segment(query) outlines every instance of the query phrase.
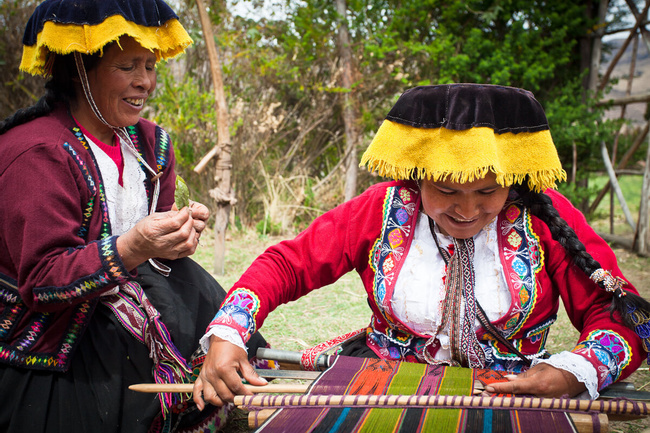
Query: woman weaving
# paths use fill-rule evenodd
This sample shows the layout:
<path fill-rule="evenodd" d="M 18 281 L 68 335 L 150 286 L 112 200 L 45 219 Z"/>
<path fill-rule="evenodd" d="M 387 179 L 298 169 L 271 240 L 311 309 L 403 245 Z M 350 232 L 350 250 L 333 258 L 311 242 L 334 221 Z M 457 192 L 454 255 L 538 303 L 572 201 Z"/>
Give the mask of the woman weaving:
<path fill-rule="evenodd" d="M 207 401 L 218 405 L 231 400 L 234 394 L 246 394 L 238 372 L 253 385 L 264 384 L 247 364 L 244 343 L 274 308 L 333 282 L 349 271 L 356 270 L 364 283 L 372 313 L 365 337 L 343 345 L 340 354 L 509 371 L 511 381 L 490 386 L 487 392 L 529 394 L 545 397 L 575 396 L 586 391 L 592 399 L 604 387 L 633 373 L 645 356 L 643 342 L 631 328 L 638 324 L 641 335 L 647 319 L 637 308 L 648 306 L 620 273 L 613 251 L 589 226 L 583 216 L 553 186 L 565 179 L 542 107 L 529 92 L 516 88 L 470 84 L 417 87 L 404 93 L 390 112 L 361 160 L 377 173 L 396 180 L 375 185 L 359 196 L 320 216 L 297 238 L 279 243 L 259 256 L 231 290 L 202 340 L 210 349 L 194 389 L 194 401 L 201 407 Z M 581 337 L 573 350 L 551 355 L 544 349 L 549 328 L 555 320 L 561 298 Z"/>

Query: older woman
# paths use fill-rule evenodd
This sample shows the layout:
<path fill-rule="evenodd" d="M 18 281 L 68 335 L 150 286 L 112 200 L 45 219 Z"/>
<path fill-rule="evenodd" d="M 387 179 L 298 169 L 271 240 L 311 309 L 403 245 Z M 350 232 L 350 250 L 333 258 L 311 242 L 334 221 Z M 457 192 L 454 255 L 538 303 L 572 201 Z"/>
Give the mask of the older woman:
<path fill-rule="evenodd" d="M 344 345 L 340 354 L 515 372 L 509 382 L 488 386 L 488 392 L 528 394 L 559 397 L 587 392 L 594 399 L 604 387 L 631 374 L 641 364 L 648 346 L 648 305 L 621 274 L 613 251 L 588 225 L 583 215 L 552 187 L 565 178 L 542 107 L 528 91 L 503 86 L 467 84 L 416 87 L 405 92 L 390 111 L 361 161 L 379 174 L 396 180 L 374 185 L 359 196 L 318 217 L 300 236 L 273 246 L 261 255 L 234 285 L 202 340 L 209 349 L 204 366 L 194 386 L 194 399 L 200 408 L 207 401 L 219 405 L 247 392 L 241 383 L 240 374 L 252 384 L 263 384 L 247 363 L 244 344 L 274 308 L 334 282 L 349 271 L 357 271 L 367 293 L 371 316 L 364 337 Z M 560 298 L 581 336 L 573 350 L 550 355 L 545 348 L 548 331 L 556 318 Z"/>
<path fill-rule="evenodd" d="M 191 259 L 209 215 L 208 207 L 195 202 L 179 210 L 174 205 L 175 176 L 173 147 L 165 130 L 140 117 L 145 103 L 156 87 L 156 62 L 181 52 L 192 42 L 172 10 L 161 0 L 116 1 L 98 0 L 47 0 L 38 6 L 26 27 L 21 70 L 50 77 L 44 97 L 34 106 L 17 112 L 0 126 L 0 200 L 11 205 L 0 207 L 0 243 L 4 252 L 0 256 L 0 384 L 3 390 L 0 402 L 0 430 L 10 432 L 80 431 L 95 432 L 122 431 L 133 432 L 218 427 L 228 411 L 221 410 L 197 417 L 184 396 L 166 395 L 160 397 L 130 392 L 127 385 L 140 382 L 189 382 L 192 378 L 192 354 L 198 345 L 198 339 L 225 294 L 216 281 Z M 259 335 L 251 347 L 265 343 Z"/>

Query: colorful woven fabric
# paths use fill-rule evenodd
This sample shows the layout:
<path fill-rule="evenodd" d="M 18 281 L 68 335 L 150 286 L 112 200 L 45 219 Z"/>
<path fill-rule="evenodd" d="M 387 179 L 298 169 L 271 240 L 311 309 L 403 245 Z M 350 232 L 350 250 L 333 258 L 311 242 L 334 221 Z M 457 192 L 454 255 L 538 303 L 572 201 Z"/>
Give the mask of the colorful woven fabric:
<path fill-rule="evenodd" d="M 458 409 L 436 408 L 399 408 L 339 407 L 279 409 L 258 431 L 268 433 L 288 431 L 297 432 L 326 432 L 330 433 L 357 432 L 490 432 L 572 432 L 576 431 L 566 412 L 513 409 Z M 309 394 L 316 395 L 471 395 L 476 380 L 484 385 L 504 380 L 503 373 L 490 370 L 437 366 L 377 359 L 354 358 L 339 356 L 332 367 L 322 374 L 310 389 Z"/>

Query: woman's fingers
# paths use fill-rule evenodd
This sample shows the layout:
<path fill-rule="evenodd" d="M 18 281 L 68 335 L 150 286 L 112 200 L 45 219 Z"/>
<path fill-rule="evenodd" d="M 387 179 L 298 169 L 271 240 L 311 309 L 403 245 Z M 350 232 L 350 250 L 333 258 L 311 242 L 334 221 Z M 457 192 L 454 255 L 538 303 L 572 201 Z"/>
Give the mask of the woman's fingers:
<path fill-rule="evenodd" d="M 194 396 L 195 402 L 205 401 L 218 406 L 234 401 L 234 395 L 248 395 L 253 394 L 244 386 L 239 371 L 251 384 L 262 385 L 267 382 L 256 375 L 248 360 L 245 350 L 231 343 L 212 336 L 210 340 L 210 346 L 199 375 L 200 384 L 195 386 L 195 390 L 202 391 L 202 397 Z"/>
<path fill-rule="evenodd" d="M 203 410 L 205 406 L 205 403 L 203 399 L 203 393 L 204 385 L 202 380 L 200 376 L 196 378 L 193 387 L 193 400 L 199 409 L 199 410 Z"/>
<path fill-rule="evenodd" d="M 577 380 L 575 376 L 569 372 L 554 367 L 545 363 L 541 363 L 518 375 L 507 375 L 508 382 L 495 383 L 487 386 L 485 391 L 492 394 L 518 394 L 535 395 L 539 397 L 552 397 L 559 398 L 566 395 L 572 397 L 578 395 L 586 389 L 585 385 Z"/>

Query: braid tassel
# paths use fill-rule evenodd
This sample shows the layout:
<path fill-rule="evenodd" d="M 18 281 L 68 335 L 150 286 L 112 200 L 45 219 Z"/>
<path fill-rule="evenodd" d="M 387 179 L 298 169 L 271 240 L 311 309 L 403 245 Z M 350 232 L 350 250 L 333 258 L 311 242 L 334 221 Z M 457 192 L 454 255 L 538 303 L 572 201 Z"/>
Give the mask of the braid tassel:
<path fill-rule="evenodd" d="M 647 354 L 647 361 L 650 365 L 650 303 L 641 297 L 633 293 L 625 291 L 623 287 L 627 282 L 619 277 L 615 277 L 608 271 L 600 268 L 593 272 L 590 278 L 606 291 L 613 293 L 612 301 L 609 307 L 610 313 L 618 312 L 622 318 L 625 325 L 634 331 L 641 338 L 644 349 Z"/>

